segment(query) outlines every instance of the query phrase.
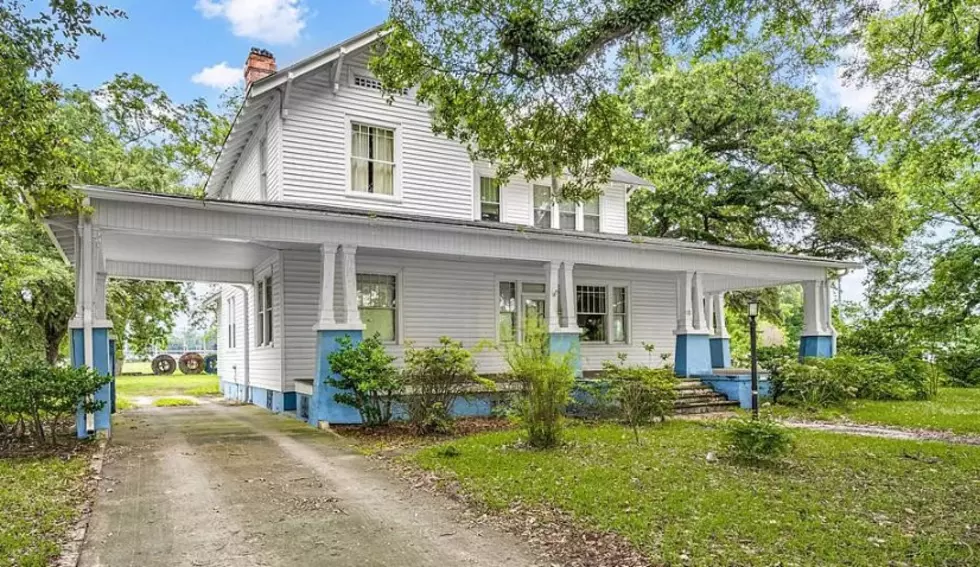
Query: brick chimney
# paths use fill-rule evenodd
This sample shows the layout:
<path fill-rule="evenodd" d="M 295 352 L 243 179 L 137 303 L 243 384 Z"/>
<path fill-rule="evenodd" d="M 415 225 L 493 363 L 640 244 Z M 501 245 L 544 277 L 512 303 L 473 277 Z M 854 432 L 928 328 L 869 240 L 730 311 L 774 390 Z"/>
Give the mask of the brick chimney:
<path fill-rule="evenodd" d="M 245 84 L 246 90 L 255 81 L 275 73 L 277 69 L 275 58 L 273 54 L 267 50 L 254 47 L 251 49 L 245 64 L 244 72 Z"/>

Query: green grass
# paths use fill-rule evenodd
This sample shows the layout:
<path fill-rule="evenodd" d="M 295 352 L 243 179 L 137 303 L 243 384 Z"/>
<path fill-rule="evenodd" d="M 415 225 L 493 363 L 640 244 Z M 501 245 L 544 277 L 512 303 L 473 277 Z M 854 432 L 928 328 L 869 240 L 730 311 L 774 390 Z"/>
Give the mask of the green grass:
<path fill-rule="evenodd" d="M 77 455 L 67 460 L 57 457 L 10 459 L 0 459 L 0 565 L 16 565 L 24 567 L 47 566 L 50 559 L 60 554 L 60 542 L 73 522 L 77 519 L 79 506 L 84 498 L 83 481 L 88 464 L 85 456 Z"/>
<path fill-rule="evenodd" d="M 163 398 L 158 398 L 153 401 L 153 406 L 158 407 L 172 407 L 195 406 L 199 404 L 191 399 L 183 398 L 165 397 Z"/>
<path fill-rule="evenodd" d="M 190 393 L 191 390 L 206 389 L 210 391 L 217 391 L 219 387 L 219 380 L 217 376 L 201 374 L 190 376 L 178 375 L 168 376 L 118 376 L 116 380 L 117 395 L 121 397 L 181 395 L 196 395 Z"/>
<path fill-rule="evenodd" d="M 222 394 L 220 386 L 217 381 L 213 384 L 197 387 L 186 390 L 186 395 L 203 397 L 212 396 L 219 396 Z"/>
<path fill-rule="evenodd" d="M 980 388 L 944 388 L 933 400 L 900 402 L 890 401 L 873 401 L 861 400 L 843 408 L 826 409 L 815 413 L 800 413 L 795 410 L 789 410 L 789 415 L 831 421 L 844 417 L 854 422 L 917 429 L 948 431 L 961 434 L 980 434 Z"/>
<path fill-rule="evenodd" d="M 123 363 L 122 374 L 127 375 L 153 375 L 152 366 L 150 361 L 130 362 L 128 361 Z M 178 366 L 170 376 L 184 376 Z"/>
<path fill-rule="evenodd" d="M 719 429 L 698 423 L 677 421 L 644 430 L 640 446 L 633 444 L 629 430 L 616 425 L 571 428 L 566 447 L 552 451 L 532 451 L 515 447 L 518 432 L 489 433 L 423 449 L 412 458 L 424 468 L 455 474 L 470 493 L 493 509 L 507 510 L 513 503 L 555 506 L 568 512 L 594 529 L 615 531 L 636 544 L 655 563 L 705 565 L 883 565 L 898 561 L 921 565 L 969 565 L 980 554 L 980 479 L 980 448 L 934 442 L 912 442 L 808 431 L 795 432 L 798 447 L 786 462 L 776 467 L 759 468 L 707 461 L 706 455 L 724 445 Z M 450 444 L 460 452 L 456 457 L 443 449 Z"/>
<path fill-rule="evenodd" d="M 117 411 L 123 411 L 131 409 L 135 407 L 135 405 L 130 399 L 125 397 L 117 396 L 116 401 L 116 407 Z"/>

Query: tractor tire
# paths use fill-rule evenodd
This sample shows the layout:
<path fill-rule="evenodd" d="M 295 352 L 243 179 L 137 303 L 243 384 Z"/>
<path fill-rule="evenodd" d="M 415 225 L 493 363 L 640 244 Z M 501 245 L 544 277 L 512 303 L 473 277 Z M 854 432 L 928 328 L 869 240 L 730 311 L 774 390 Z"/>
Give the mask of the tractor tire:
<path fill-rule="evenodd" d="M 186 375 L 200 374 L 204 369 L 205 362 L 204 357 L 197 353 L 193 352 L 188 352 L 181 356 L 179 360 L 179 366 L 182 372 Z"/>
<path fill-rule="evenodd" d="M 161 354 L 154 358 L 151 364 L 151 367 L 154 375 L 170 375 L 174 373 L 177 367 L 177 363 L 172 356 L 165 354 Z"/>
<path fill-rule="evenodd" d="M 217 354 L 208 354 L 204 359 L 204 369 L 205 373 L 213 375 L 213 374 L 217 374 L 217 363 L 218 361 Z"/>

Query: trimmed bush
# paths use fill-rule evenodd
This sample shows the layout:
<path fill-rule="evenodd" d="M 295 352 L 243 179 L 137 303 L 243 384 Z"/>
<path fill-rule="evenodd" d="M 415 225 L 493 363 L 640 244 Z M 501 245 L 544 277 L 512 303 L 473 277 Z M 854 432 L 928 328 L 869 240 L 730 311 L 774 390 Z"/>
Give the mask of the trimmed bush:
<path fill-rule="evenodd" d="M 401 376 L 393 364 L 394 358 L 387 353 L 379 335 L 361 340 L 356 346 L 348 335 L 337 339 L 340 348 L 328 355 L 328 362 L 332 371 L 340 376 L 340 378 L 329 377 L 325 379 L 325 384 L 343 390 L 334 395 L 335 401 L 356 408 L 366 425 L 384 425 L 390 422 L 392 415 L 393 396 L 400 393 L 403 388 Z"/>
<path fill-rule="evenodd" d="M 410 389 L 405 398 L 409 420 L 416 432 L 421 434 L 450 432 L 452 428 L 452 408 L 458 398 L 465 397 L 472 386 L 479 385 L 486 389 L 495 389 L 494 382 L 478 377 L 471 351 L 463 348 L 462 344 L 447 337 L 440 337 L 439 346 L 419 349 L 409 347 L 405 352 L 404 385 Z"/>
<path fill-rule="evenodd" d="M 725 436 L 728 444 L 727 449 L 727 455 L 734 461 L 749 463 L 770 463 L 778 460 L 789 454 L 793 447 L 794 441 L 789 429 L 770 419 L 736 419 L 727 420 L 724 426 Z"/>

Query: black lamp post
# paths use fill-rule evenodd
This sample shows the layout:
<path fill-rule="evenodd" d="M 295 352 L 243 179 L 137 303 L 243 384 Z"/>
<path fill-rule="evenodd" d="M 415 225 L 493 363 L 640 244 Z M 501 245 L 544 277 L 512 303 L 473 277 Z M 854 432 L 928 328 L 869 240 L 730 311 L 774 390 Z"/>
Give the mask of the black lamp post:
<path fill-rule="evenodd" d="M 758 304 L 757 298 L 754 297 L 750 299 L 748 306 L 750 333 L 751 373 L 751 401 L 753 418 L 757 419 L 759 415 L 758 390 L 759 390 L 758 377 L 757 336 L 757 326 Z"/>

